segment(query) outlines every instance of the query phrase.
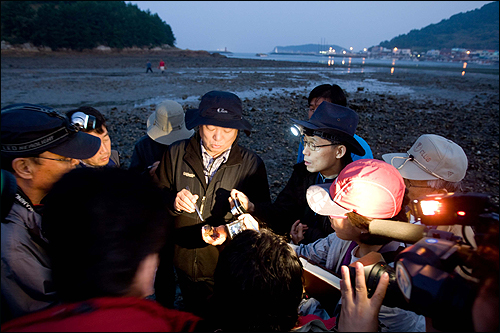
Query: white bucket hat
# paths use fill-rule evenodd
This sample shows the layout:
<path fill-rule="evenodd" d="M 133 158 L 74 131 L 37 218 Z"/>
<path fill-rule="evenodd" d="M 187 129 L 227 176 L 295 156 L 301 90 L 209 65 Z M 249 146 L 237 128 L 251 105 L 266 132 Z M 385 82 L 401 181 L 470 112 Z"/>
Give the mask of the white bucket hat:
<path fill-rule="evenodd" d="M 452 141 L 441 136 L 433 134 L 425 134 L 420 136 L 407 153 L 394 153 L 381 155 L 384 161 L 392 165 L 400 171 L 401 177 L 412 180 L 429 180 L 440 179 L 451 182 L 457 182 L 462 180 L 465 176 L 468 165 L 468 160 L 466 155 L 462 148 Z"/>
<path fill-rule="evenodd" d="M 162 144 L 169 145 L 173 142 L 191 137 L 195 130 L 188 130 L 185 125 L 184 114 L 184 110 L 180 104 L 172 100 L 165 100 L 157 105 L 156 109 L 147 120 L 147 134 L 154 140 Z"/>

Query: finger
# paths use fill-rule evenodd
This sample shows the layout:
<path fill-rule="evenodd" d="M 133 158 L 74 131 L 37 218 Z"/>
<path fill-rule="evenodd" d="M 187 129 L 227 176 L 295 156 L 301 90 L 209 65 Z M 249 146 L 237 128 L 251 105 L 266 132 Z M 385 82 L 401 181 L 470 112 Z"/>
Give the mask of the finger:
<path fill-rule="evenodd" d="M 243 220 L 248 230 L 249 229 L 253 229 L 259 231 L 259 226 L 257 221 L 249 214 L 243 214 Z"/>
<path fill-rule="evenodd" d="M 371 302 L 376 306 L 381 306 L 387 290 L 389 283 L 389 276 L 387 272 L 384 272 L 379 280 L 379 282 L 375 291 L 372 297 L 371 298 Z"/>
<path fill-rule="evenodd" d="M 341 282 L 341 297 L 349 301 L 352 301 L 352 289 L 349 270 L 347 266 L 343 265 L 341 268 L 342 279 Z M 345 304 L 344 300 L 342 304 Z"/>
<path fill-rule="evenodd" d="M 362 293 L 366 294 L 367 293 L 366 288 L 366 284 L 364 272 L 364 267 L 362 263 L 356 261 L 355 266 L 356 274 L 355 281 L 356 287 L 355 285 L 356 293 Z"/>

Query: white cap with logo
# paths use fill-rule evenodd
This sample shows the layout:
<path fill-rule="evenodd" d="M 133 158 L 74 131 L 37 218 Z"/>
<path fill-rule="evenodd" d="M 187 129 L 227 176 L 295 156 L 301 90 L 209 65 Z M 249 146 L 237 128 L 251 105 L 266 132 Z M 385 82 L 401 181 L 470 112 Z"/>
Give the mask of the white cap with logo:
<path fill-rule="evenodd" d="M 468 160 L 466 155 L 462 148 L 452 141 L 441 136 L 433 134 L 425 134 L 420 136 L 407 153 L 394 153 L 381 155 L 384 161 L 394 166 L 400 173 L 403 178 L 414 180 L 429 180 L 440 179 L 451 182 L 457 182 L 462 180 L 465 176 L 468 165 Z"/>

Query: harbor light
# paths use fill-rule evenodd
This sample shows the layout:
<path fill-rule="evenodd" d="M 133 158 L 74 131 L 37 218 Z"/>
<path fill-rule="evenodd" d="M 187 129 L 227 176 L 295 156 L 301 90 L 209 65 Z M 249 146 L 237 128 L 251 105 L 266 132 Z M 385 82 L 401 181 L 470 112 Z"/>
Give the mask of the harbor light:
<path fill-rule="evenodd" d="M 346 52 L 347 51 L 343 50 L 343 54 L 346 54 Z"/>
<path fill-rule="evenodd" d="M 396 47 L 394 47 L 393 51 L 396 52 L 397 52 L 398 48 Z"/>
<path fill-rule="evenodd" d="M 350 51 L 354 50 L 353 49 L 353 47 L 350 47 Z"/>
<path fill-rule="evenodd" d="M 363 51 L 366 52 L 367 52 L 367 48 L 364 48 Z"/>

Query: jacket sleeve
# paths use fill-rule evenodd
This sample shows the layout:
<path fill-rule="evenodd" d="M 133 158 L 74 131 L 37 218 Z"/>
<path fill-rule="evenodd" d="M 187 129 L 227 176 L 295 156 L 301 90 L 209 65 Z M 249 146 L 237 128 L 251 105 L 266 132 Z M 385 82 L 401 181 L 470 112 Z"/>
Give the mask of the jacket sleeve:
<path fill-rule="evenodd" d="M 243 191 L 253 203 L 258 203 L 269 204 L 271 203 L 269 186 L 268 181 L 266 168 L 264 163 L 259 157 L 257 161 L 257 166 L 254 172 L 250 172 L 245 179 L 245 183 Z"/>
<path fill-rule="evenodd" d="M 32 241 L 26 228 L 21 228 L 17 223 L 11 222 L 6 224 L 2 223 L 2 256 L 1 265 L 2 277 L 1 290 L 2 296 L 8 305 L 14 316 L 22 315 L 31 312 L 42 309 L 55 302 L 55 291 L 53 287 L 51 270 L 48 256 L 45 251 L 41 246 Z"/>
<path fill-rule="evenodd" d="M 175 187 L 173 169 L 174 171 L 173 161 L 176 161 L 176 157 L 171 155 L 171 149 L 167 149 L 164 154 L 156 170 L 156 175 L 158 179 L 158 186 L 164 190 L 165 192 L 167 203 L 167 207 L 170 213 L 175 216 L 181 214 L 175 210 L 174 207 L 175 199 L 177 195 L 177 191 Z"/>

